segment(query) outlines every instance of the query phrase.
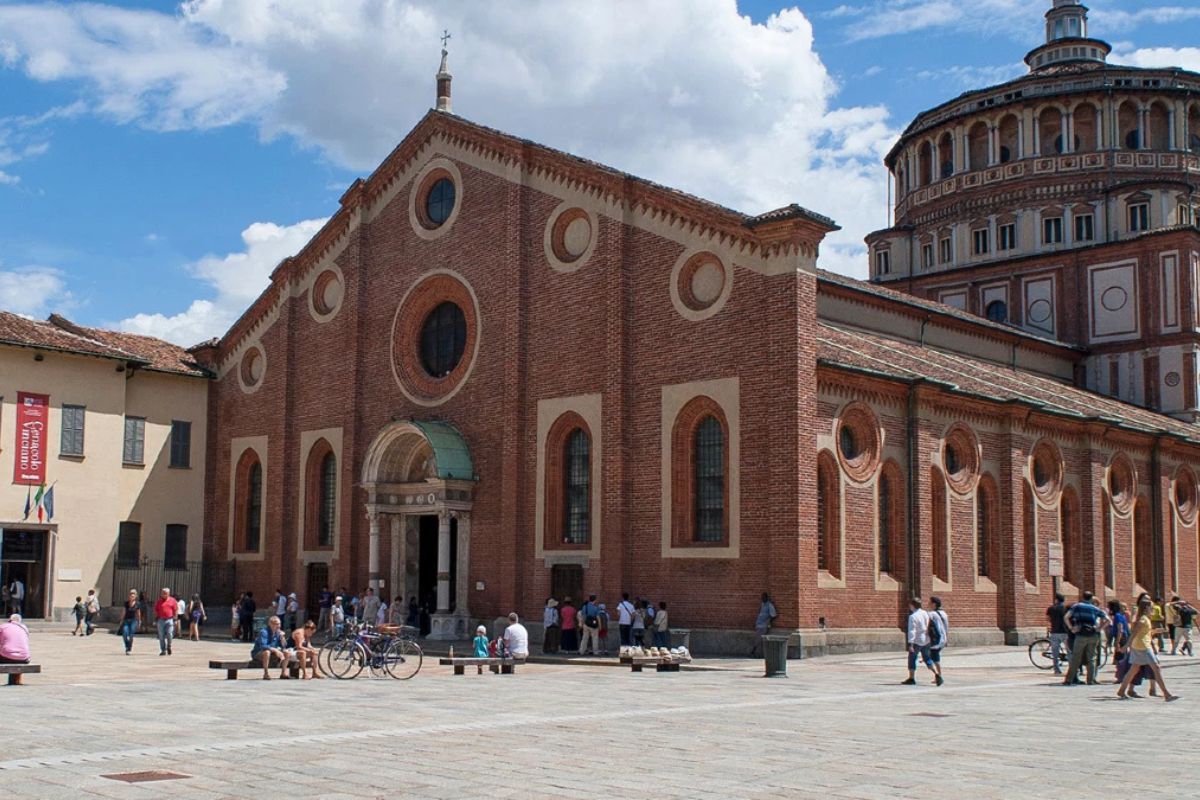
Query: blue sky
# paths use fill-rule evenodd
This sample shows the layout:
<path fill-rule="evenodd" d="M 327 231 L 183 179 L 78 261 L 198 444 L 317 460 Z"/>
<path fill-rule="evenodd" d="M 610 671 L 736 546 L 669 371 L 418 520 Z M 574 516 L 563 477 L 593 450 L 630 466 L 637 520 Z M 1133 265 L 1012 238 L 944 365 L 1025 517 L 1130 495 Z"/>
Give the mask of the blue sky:
<path fill-rule="evenodd" d="M 81 322 L 148 332 L 188 344 L 222 332 L 263 287 L 274 263 L 299 247 L 334 209 L 347 184 L 372 168 L 432 104 L 440 29 L 450 27 L 456 113 L 756 213 L 794 200 L 837 219 L 846 229 L 822 251 L 823 266 L 863 276 L 862 234 L 886 224 L 886 190 L 880 158 L 914 114 L 961 92 L 1023 74 L 1022 55 L 1039 42 L 1047 0 L 824 0 L 797 5 L 757 0 L 616 0 L 611 4 L 530 0 L 517 4 L 370 0 L 191 0 L 187 3 L 29 4 L 0 0 L 0 307 L 38 317 L 57 310 Z M 1192 0 L 1094 0 L 1091 33 L 1115 43 L 1115 60 L 1145 65 L 1179 64 L 1200 70 L 1200 10 Z"/>

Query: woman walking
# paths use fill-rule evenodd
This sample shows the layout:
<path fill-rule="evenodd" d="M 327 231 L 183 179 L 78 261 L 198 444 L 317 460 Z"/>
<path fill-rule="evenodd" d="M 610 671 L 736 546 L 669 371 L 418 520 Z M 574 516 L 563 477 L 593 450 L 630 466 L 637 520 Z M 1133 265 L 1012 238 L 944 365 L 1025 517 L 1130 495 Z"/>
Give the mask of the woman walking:
<path fill-rule="evenodd" d="M 546 602 L 543 613 L 544 636 L 543 643 L 543 653 L 550 654 L 558 652 L 561 633 L 559 613 L 557 609 L 558 604 L 554 597 L 549 597 Z"/>
<path fill-rule="evenodd" d="M 130 589 L 124 608 L 121 629 L 126 655 L 130 655 L 135 635 L 141 627 L 142 621 L 142 613 L 139 592 L 135 589 Z"/>
<path fill-rule="evenodd" d="M 660 602 L 658 611 L 655 615 L 653 622 L 654 627 L 653 636 L 653 646 L 661 648 L 670 646 L 670 638 L 667 608 L 666 602 Z"/>
<path fill-rule="evenodd" d="M 1148 666 L 1153 674 L 1153 680 L 1161 690 L 1166 703 L 1178 699 L 1178 695 L 1172 695 L 1166 688 L 1158 661 L 1153 649 L 1152 639 L 1156 633 L 1161 636 L 1161 629 L 1156 629 L 1152 622 L 1153 602 L 1148 599 L 1139 600 L 1137 611 L 1131 627 L 1130 644 L 1130 668 L 1116 693 L 1119 698 L 1140 697 L 1130 687 L 1135 675 L 1140 671 L 1140 666 Z"/>
<path fill-rule="evenodd" d="M 200 641 L 201 622 L 206 623 L 207 619 L 205 610 L 199 594 L 194 592 L 187 607 L 187 617 L 190 622 L 190 639 L 193 641 Z"/>

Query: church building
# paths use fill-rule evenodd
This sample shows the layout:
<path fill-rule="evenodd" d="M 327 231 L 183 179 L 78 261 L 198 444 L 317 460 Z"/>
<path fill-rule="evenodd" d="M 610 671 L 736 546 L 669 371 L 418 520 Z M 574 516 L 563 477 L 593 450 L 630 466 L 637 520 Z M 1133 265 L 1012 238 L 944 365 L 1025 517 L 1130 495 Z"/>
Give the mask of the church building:
<path fill-rule="evenodd" d="M 453 113 L 444 51 L 437 104 L 369 177 L 348 187 L 334 216 L 300 253 L 277 266 L 269 286 L 225 336 L 190 351 L 215 376 L 208 395 L 204 562 L 232 565 L 205 589 L 213 606 L 241 590 L 296 589 L 311 603 L 320 587 L 364 587 L 430 604 L 434 636 L 464 638 L 474 625 L 516 611 L 536 622 L 547 597 L 635 594 L 669 603 L 672 624 L 691 629 L 694 650 L 747 653 L 761 593 L 770 592 L 780 615 L 774 623 L 808 652 L 896 647 L 909 596 L 938 594 L 955 619 L 957 641 L 1014 642 L 1042 629 L 1053 588 L 1130 599 L 1138 590 L 1200 595 L 1197 525 L 1200 428 L 1196 428 L 1200 177 L 1200 74 L 1108 66 L 1108 44 L 1086 37 L 1086 8 L 1058 0 L 1047 15 L 1047 44 L 1030 53 L 1028 77 L 966 95 L 918 116 L 886 159 L 897 189 L 895 226 L 871 235 L 872 283 L 820 271 L 819 246 L 835 222 L 795 204 L 752 216 L 468 121 Z"/>

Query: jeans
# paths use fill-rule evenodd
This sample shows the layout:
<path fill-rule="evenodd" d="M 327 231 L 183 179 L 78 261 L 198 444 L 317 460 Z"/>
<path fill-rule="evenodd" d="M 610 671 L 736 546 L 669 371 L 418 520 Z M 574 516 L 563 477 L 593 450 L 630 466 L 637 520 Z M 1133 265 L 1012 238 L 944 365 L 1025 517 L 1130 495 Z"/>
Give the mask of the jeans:
<path fill-rule="evenodd" d="M 86 635 L 91 635 L 94 631 L 95 627 L 94 623 L 95 615 L 94 613 L 89 612 L 85 614 L 85 623 Z"/>
<path fill-rule="evenodd" d="M 1100 638 L 1099 634 L 1076 634 L 1074 644 L 1071 651 L 1071 657 L 1065 682 L 1070 683 L 1075 680 L 1081 665 L 1086 665 L 1087 683 L 1091 684 L 1095 683 L 1095 675 Z"/>
<path fill-rule="evenodd" d="M 1050 647 L 1053 659 L 1053 666 L 1055 673 L 1061 672 L 1060 663 L 1061 662 L 1060 655 L 1067 642 L 1068 634 L 1064 633 L 1049 633 Z"/>
<path fill-rule="evenodd" d="M 926 645 L 911 645 L 908 654 L 907 664 L 909 672 L 914 672 L 916 668 L 918 656 L 923 660 L 926 666 L 932 669 L 932 662 L 930 646 Z"/>
<path fill-rule="evenodd" d="M 156 619 L 158 638 L 161 653 L 166 653 L 171 647 L 172 640 L 174 635 L 174 626 L 175 622 L 173 618 L 171 619 Z"/>
<path fill-rule="evenodd" d="M 631 638 L 631 625 L 627 624 L 620 624 L 619 626 L 621 645 L 624 646 L 631 646 L 632 643 Z"/>
<path fill-rule="evenodd" d="M 653 633 L 653 646 L 658 647 L 669 647 L 669 631 L 661 631 L 655 630 Z"/>
<path fill-rule="evenodd" d="M 127 653 L 131 651 L 138 625 L 137 621 L 135 619 L 122 621 L 121 632 L 125 647 Z"/>

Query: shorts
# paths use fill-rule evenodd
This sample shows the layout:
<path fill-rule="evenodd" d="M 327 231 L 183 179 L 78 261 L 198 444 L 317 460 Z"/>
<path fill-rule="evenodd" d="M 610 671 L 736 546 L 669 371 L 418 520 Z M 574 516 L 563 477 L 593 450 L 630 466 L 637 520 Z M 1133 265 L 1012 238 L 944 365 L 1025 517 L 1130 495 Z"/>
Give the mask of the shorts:
<path fill-rule="evenodd" d="M 1130 651 L 1130 658 L 1129 663 L 1133 666 L 1158 664 L 1159 662 L 1152 649 L 1142 650 L 1134 649 Z"/>
<path fill-rule="evenodd" d="M 940 664 L 940 656 L 943 648 L 930 648 L 930 661 L 935 664 Z"/>

